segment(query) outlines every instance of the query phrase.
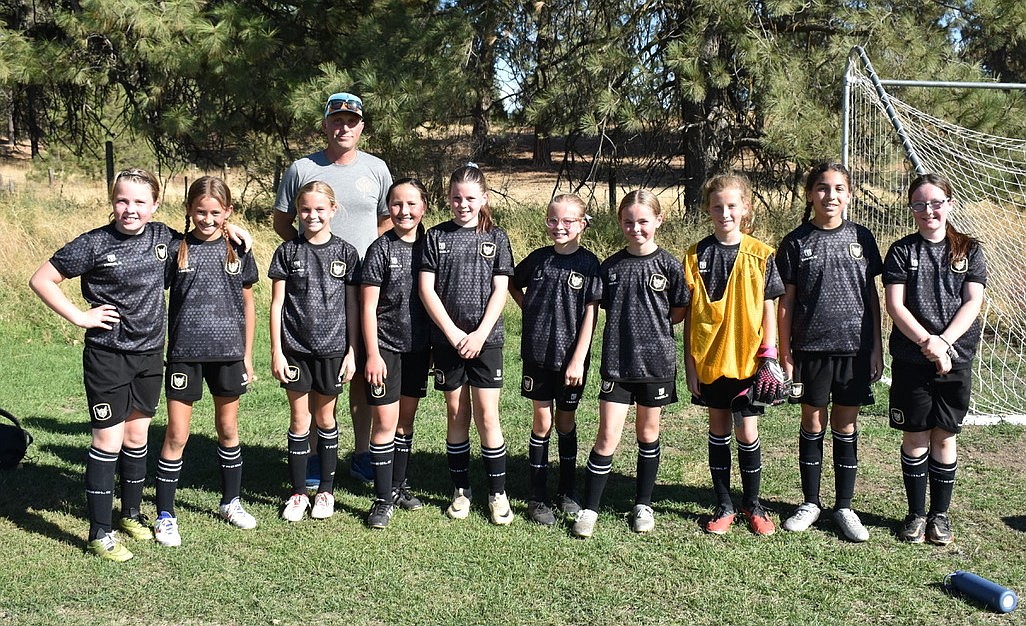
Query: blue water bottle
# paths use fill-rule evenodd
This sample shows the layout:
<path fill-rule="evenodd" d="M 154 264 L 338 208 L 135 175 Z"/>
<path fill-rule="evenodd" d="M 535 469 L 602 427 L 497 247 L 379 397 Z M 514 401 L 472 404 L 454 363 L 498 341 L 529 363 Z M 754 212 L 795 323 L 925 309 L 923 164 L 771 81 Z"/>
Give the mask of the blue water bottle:
<path fill-rule="evenodd" d="M 996 611 L 1003 613 L 1009 613 L 1017 607 L 1018 597 L 1014 591 L 987 579 L 967 571 L 959 570 L 948 575 L 943 582 L 946 589 L 954 589 Z"/>

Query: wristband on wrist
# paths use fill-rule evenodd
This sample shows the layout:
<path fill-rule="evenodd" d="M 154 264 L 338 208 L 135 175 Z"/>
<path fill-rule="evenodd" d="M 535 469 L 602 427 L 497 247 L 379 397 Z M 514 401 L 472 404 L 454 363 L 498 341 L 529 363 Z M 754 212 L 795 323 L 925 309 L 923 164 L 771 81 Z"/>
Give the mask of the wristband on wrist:
<path fill-rule="evenodd" d="M 778 356 L 778 352 L 776 346 L 761 345 L 757 352 L 756 358 L 767 358 L 776 360 Z"/>
<path fill-rule="evenodd" d="M 942 341 L 951 349 L 952 345 L 944 336 L 940 334 L 936 336 Z"/>

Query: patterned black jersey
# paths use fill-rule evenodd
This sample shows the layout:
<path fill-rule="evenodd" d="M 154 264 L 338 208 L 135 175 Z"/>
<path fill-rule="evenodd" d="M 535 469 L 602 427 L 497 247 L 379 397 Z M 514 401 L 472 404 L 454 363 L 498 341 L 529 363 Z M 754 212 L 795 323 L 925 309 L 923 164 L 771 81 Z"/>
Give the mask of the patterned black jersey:
<path fill-rule="evenodd" d="M 872 280 L 882 272 L 882 260 L 874 237 L 867 228 L 849 221 L 843 221 L 839 227 L 830 230 L 820 229 L 807 220 L 783 238 L 777 250 L 776 265 L 784 284 L 797 287 L 791 327 L 791 349 L 795 350 L 839 354 L 851 354 L 872 349 L 873 321 L 869 305 L 870 291 L 876 288 Z"/>
<path fill-rule="evenodd" d="M 624 382 L 665 382 L 674 380 L 676 373 L 676 348 L 670 316 L 670 307 L 686 307 L 690 302 L 690 293 L 686 285 L 681 262 L 664 249 L 658 249 L 651 254 L 639 257 L 631 255 L 627 250 L 621 250 L 602 262 L 600 272 L 603 288 L 602 307 L 606 312 L 600 373 L 603 381 Z"/>
<path fill-rule="evenodd" d="M 936 243 L 928 242 L 916 232 L 897 241 L 890 247 L 884 263 L 883 280 L 885 285 L 905 284 L 904 305 L 930 334 L 941 334 L 951 321 L 963 302 L 963 285 L 969 281 L 985 285 L 988 277 L 983 248 L 978 244 L 973 246 L 966 259 L 954 264 L 950 262 L 948 240 Z M 929 362 L 915 343 L 894 326 L 889 339 L 890 352 L 894 359 L 905 362 L 925 364 Z M 968 365 L 975 354 L 981 335 L 981 322 L 977 318 L 970 327 L 953 345 L 957 354 L 952 360 L 953 365 Z"/>
<path fill-rule="evenodd" d="M 536 249 L 516 266 L 512 280 L 515 286 L 524 290 L 521 353 L 522 361 L 552 371 L 560 371 L 566 365 L 576 346 L 586 305 L 602 299 L 602 284 L 599 274 L 600 263 L 597 257 L 587 249 L 581 248 L 570 254 L 558 254 L 552 246 Z"/>
<path fill-rule="evenodd" d="M 492 292 L 492 278 L 497 275 L 513 275 L 513 258 L 507 234 L 500 228 L 494 226 L 490 232 L 478 233 L 474 227 L 464 228 L 449 220 L 432 228 L 426 233 L 423 264 L 420 270 L 435 273 L 435 290 L 448 314 L 457 327 L 467 332 L 473 332 L 480 323 Z M 498 347 L 504 343 L 503 319 L 501 315 L 482 347 Z M 431 337 L 433 345 L 448 345 L 445 335 L 432 324 Z"/>
<path fill-rule="evenodd" d="M 164 265 L 172 238 L 180 236 L 161 222 L 149 222 L 139 235 L 121 234 L 112 223 L 84 233 L 57 251 L 49 261 L 64 278 L 80 277 L 81 294 L 91 307 L 109 303 L 117 308 L 121 320 L 110 330 L 92 328 L 86 330 L 85 341 L 88 345 L 123 352 L 150 352 L 163 350 L 165 333 L 164 286 Z"/>
<path fill-rule="evenodd" d="M 279 246 L 273 256 L 268 275 L 271 280 L 285 280 L 285 298 L 282 314 L 282 333 L 281 342 L 283 353 L 308 354 L 319 357 L 342 356 L 348 349 L 346 305 L 346 285 L 358 285 L 359 257 L 355 247 L 334 235 L 325 244 L 311 244 L 301 235 Z"/>
<path fill-rule="evenodd" d="M 238 259 L 232 264 L 228 263 L 225 241 L 220 238 L 205 242 L 199 240 L 187 234 L 184 241 L 188 244 L 187 268 L 178 268 L 178 251 L 184 240 L 177 240 L 170 245 L 166 266 L 166 281 L 169 288 L 167 362 L 239 361 L 245 357 L 245 317 L 243 301 L 243 287 L 256 283 L 260 276 L 252 254 L 244 252 L 241 246 L 234 246 Z"/>
<path fill-rule="evenodd" d="M 701 240 L 697 245 L 696 253 L 699 272 L 705 286 L 710 302 L 717 302 L 723 297 L 739 248 L 740 244 L 728 245 L 719 243 L 715 236 L 709 235 Z M 767 261 L 764 292 L 764 300 L 776 299 L 783 295 L 784 287 L 772 255 Z"/>
<path fill-rule="evenodd" d="M 380 286 L 377 310 L 378 346 L 393 352 L 406 353 L 423 350 L 428 347 L 430 321 L 418 294 L 417 276 L 420 268 L 424 237 L 419 238 L 416 242 L 405 242 L 391 229 L 373 242 L 368 249 L 361 271 L 361 284 Z"/>

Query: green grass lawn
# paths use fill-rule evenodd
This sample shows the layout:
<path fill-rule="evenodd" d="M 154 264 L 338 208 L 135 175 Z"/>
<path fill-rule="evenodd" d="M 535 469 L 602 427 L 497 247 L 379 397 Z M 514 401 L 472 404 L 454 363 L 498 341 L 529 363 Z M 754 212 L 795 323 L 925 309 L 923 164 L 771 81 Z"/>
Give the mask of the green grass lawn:
<path fill-rule="evenodd" d="M 957 540 L 949 548 L 903 545 L 894 536 L 905 509 L 898 457 L 899 436 L 885 425 L 886 388 L 861 420 L 860 473 L 855 505 L 873 536 L 859 546 L 841 540 L 827 515 L 808 533 L 756 537 L 740 525 L 723 538 L 703 534 L 700 524 L 713 502 L 707 469 L 705 415 L 684 401 L 665 412 L 662 463 L 655 495 L 657 530 L 646 536 L 631 534 L 625 517 L 633 504 L 635 452 L 633 430 L 626 430 L 593 539 L 573 539 L 564 523 L 548 530 L 525 520 L 530 404 L 519 396 L 518 319 L 511 307 L 502 416 L 510 454 L 508 489 L 519 517 L 510 527 L 493 527 L 487 520 L 484 479 L 475 442 L 471 467 L 476 509 L 467 521 L 448 520 L 441 511 L 451 494 L 444 451 L 444 410 L 439 393 L 431 392 L 418 417 L 411 469 L 413 487 L 429 505 L 416 513 L 399 511 L 387 531 L 369 531 L 362 524 L 373 490 L 345 476 L 337 480 L 337 512 L 331 520 L 290 524 L 279 519 L 278 509 L 288 489 L 284 449 L 289 407 L 269 373 L 266 333 L 258 333 L 257 379 L 243 401 L 241 425 L 245 464 L 243 499 L 261 524 L 253 531 L 238 531 L 218 519 L 219 483 L 209 396 L 197 404 L 177 503 L 184 544 L 179 549 L 130 541 L 136 559 L 122 565 L 102 561 L 83 553 L 86 529 L 82 474 L 89 435 L 81 377 L 81 347 L 28 325 L 0 325 L 0 405 L 17 414 L 36 439 L 22 469 L 0 473 L 0 624 L 293 624 L 297 623 L 372 624 L 1001 624 L 1026 623 L 1023 610 L 1004 616 L 943 592 L 941 580 L 955 569 L 968 569 L 1020 591 L 1026 590 L 1024 491 L 1026 430 L 1008 425 L 968 428 L 960 438 L 960 465 L 952 512 Z M 801 503 L 796 456 L 797 413 L 794 408 L 774 409 L 762 421 L 765 501 L 778 521 Z M 596 365 L 579 419 L 580 463 L 585 462 L 596 427 Z M 152 473 L 167 418 L 158 413 L 151 430 L 150 474 L 143 510 L 152 517 Z M 824 475 L 824 502 L 832 501 L 832 472 Z M 342 419 L 342 448 L 351 447 L 351 431 Z"/>

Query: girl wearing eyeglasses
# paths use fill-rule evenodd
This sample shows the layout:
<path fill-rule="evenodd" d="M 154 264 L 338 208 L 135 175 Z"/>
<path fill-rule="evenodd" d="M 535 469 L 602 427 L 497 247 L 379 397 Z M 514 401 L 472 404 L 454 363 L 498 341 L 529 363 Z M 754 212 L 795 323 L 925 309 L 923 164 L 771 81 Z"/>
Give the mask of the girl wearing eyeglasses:
<path fill-rule="evenodd" d="M 889 421 L 893 428 L 903 431 L 900 460 L 909 510 L 899 536 L 910 543 L 928 542 L 947 546 L 954 538 L 948 513 L 957 469 L 956 437 L 969 406 L 971 383 L 971 364 L 981 337 L 979 316 L 988 275 L 983 250 L 978 240 L 955 229 L 947 219 L 954 202 L 951 182 L 937 174 L 924 174 L 915 178 L 909 186 L 908 199 L 918 231 L 895 242 L 886 255 L 883 275 L 887 310 L 894 322 L 889 342 L 892 364 Z M 928 485 L 930 496 L 929 509 L 925 506 Z"/>
<path fill-rule="evenodd" d="M 790 402 L 801 404 L 802 412 L 798 441 L 798 459 L 804 500 L 793 515 L 783 522 L 783 529 L 794 532 L 805 531 L 821 516 L 820 493 L 824 441 L 828 424 L 831 432 L 835 491 L 834 522 L 843 536 L 854 543 L 868 540 L 870 534 L 851 507 L 856 481 L 859 406 L 873 403 L 871 383 L 880 378 L 883 369 L 879 298 L 874 280 L 882 271 L 882 259 L 875 239 L 868 229 L 843 218 L 851 198 L 850 173 L 839 163 L 822 162 L 810 169 L 805 186 L 807 204 L 805 220 L 781 241 L 775 261 L 785 288 L 778 307 L 778 333 L 780 361 L 787 378 L 793 379 Z"/>
<path fill-rule="evenodd" d="M 599 277 L 599 260 L 592 252 L 581 246 L 580 240 L 589 223 L 584 202 L 575 193 L 556 196 L 548 205 L 545 223 L 547 232 L 554 245 L 538 248 L 516 266 L 510 287 L 511 295 L 523 310 L 521 353 L 523 368 L 521 395 L 533 401 L 533 423 L 529 443 L 531 495 L 528 504 L 528 517 L 539 525 L 550 526 L 556 522 L 547 496 L 549 443 L 554 418 L 558 442 L 559 478 L 554 505 L 566 515 L 576 515 L 580 508 L 577 502 L 575 478 L 577 449 L 576 413 L 587 377 L 589 354 L 602 287 Z"/>

